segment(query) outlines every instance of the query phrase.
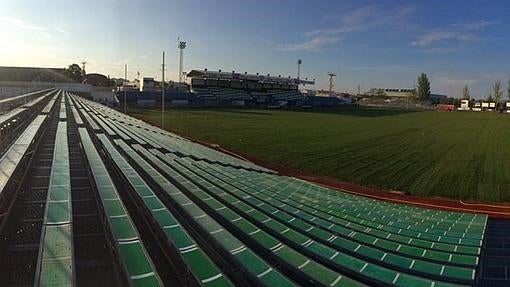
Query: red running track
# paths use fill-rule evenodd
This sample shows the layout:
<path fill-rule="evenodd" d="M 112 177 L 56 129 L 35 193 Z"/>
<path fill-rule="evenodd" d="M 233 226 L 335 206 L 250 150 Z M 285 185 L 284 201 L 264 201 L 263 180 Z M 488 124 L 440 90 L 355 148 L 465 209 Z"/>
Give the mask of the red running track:
<path fill-rule="evenodd" d="M 486 214 L 491 218 L 510 219 L 510 204 L 490 204 L 471 202 L 465 202 L 461 200 L 456 200 L 433 198 L 429 198 L 389 192 L 380 189 L 358 185 L 358 184 L 344 182 L 329 178 L 310 174 L 302 171 L 277 164 L 255 158 L 251 156 L 232 152 L 227 149 L 201 142 L 211 147 L 242 159 L 248 160 L 256 164 L 278 172 L 283 175 L 291 176 L 344 192 L 376 199 L 422 207 L 442 210 Z"/>

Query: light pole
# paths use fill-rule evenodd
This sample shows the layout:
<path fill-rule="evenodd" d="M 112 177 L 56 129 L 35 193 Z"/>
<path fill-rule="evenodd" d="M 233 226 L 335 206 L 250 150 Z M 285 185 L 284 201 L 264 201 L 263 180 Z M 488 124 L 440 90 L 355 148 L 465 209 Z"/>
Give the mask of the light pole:
<path fill-rule="evenodd" d="M 128 80 L 127 77 L 127 64 L 125 64 L 125 80 L 123 85 L 124 95 L 124 112 L 126 115 L 127 111 L 127 104 L 126 85 L 125 85 Z"/>
<path fill-rule="evenodd" d="M 298 81 L 298 86 L 300 83 L 300 67 L 302 63 L 302 59 L 298 59 L 297 63 L 298 67 L 297 77 Z"/>
<path fill-rule="evenodd" d="M 184 41 L 180 41 L 179 37 L 178 40 L 178 46 L 180 58 L 179 59 L 179 73 L 178 78 L 179 76 L 179 82 L 182 82 L 183 80 L 183 75 L 182 77 L 183 71 L 183 52 L 186 47 L 186 42 Z"/>
<path fill-rule="evenodd" d="M 165 105 L 164 107 L 165 99 L 165 53 L 163 50 L 162 57 L 162 88 L 161 86 L 162 94 L 162 113 L 161 126 L 164 131 L 164 123 L 165 115 L 164 117 Z"/>

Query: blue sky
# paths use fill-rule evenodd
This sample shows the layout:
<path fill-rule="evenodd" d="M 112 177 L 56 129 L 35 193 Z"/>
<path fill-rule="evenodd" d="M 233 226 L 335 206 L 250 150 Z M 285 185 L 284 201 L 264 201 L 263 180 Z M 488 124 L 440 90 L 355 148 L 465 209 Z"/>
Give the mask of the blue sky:
<path fill-rule="evenodd" d="M 176 1 L 118 1 L 104 0 L 74 1 L 0 0 L 0 65 L 64 67 L 73 62 L 88 61 L 87 72 L 100 72 L 116 77 L 122 76 L 125 62 L 129 65 L 130 77 L 135 77 L 138 70 L 144 75 L 160 77 L 161 50 L 167 53 L 167 79 L 175 79 L 177 75 L 178 55 L 176 41 L 179 36 L 189 43 L 185 53 L 185 70 L 197 68 L 221 69 L 225 71 L 256 72 L 296 76 L 296 59 L 303 58 L 302 77 L 317 78 L 316 88 L 326 88 L 328 80 L 327 72 L 336 72 L 338 76 L 335 85 L 337 90 L 355 91 L 360 84 L 363 91 L 373 87 L 413 87 L 419 72 L 429 74 L 433 91 L 458 97 L 464 84 L 469 84 L 473 96 L 480 98 L 487 95 L 494 80 L 501 79 L 505 84 L 510 74 L 510 4 L 507 0 L 493 1 L 444 0 L 440 1 L 366 1 L 360 0 L 338 1 L 283 1 L 270 0 L 248 1 L 204 0 Z"/>

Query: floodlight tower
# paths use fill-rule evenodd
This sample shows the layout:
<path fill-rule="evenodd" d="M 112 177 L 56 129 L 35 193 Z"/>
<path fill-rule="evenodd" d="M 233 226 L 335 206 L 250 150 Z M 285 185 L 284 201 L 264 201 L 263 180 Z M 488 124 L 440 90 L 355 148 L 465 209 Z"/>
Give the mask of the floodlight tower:
<path fill-rule="evenodd" d="M 186 42 L 184 41 L 180 41 L 178 37 L 178 48 L 180 53 L 179 66 L 179 82 L 182 82 L 183 80 L 183 75 L 182 77 L 183 69 L 183 52 L 186 47 Z"/>
<path fill-rule="evenodd" d="M 329 92 L 331 96 L 333 92 L 334 82 L 333 84 L 334 79 L 337 75 L 336 73 L 330 72 L 328 73 L 329 77 Z"/>

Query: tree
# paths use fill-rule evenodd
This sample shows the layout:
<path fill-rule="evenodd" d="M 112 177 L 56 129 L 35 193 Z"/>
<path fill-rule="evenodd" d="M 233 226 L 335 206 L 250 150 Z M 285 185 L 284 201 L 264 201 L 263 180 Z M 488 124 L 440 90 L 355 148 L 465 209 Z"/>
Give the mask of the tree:
<path fill-rule="evenodd" d="M 416 95 L 419 99 L 424 100 L 428 99 L 429 98 L 431 93 L 430 88 L 430 83 L 426 74 L 425 73 L 421 73 L 421 74 L 418 78 L 417 82 Z"/>
<path fill-rule="evenodd" d="M 83 72 L 83 71 L 79 65 L 75 63 L 73 63 L 66 69 L 65 70 L 65 74 L 74 81 L 77 82 L 82 82 L 84 77 Z"/>
<path fill-rule="evenodd" d="M 470 100 L 470 94 L 469 89 L 467 85 L 465 85 L 462 92 L 462 99 L 465 100 Z"/>
<path fill-rule="evenodd" d="M 497 79 L 499 80 L 496 80 L 493 86 L 493 91 L 492 91 L 496 104 L 500 104 L 499 103 L 501 100 L 503 93 L 501 86 L 501 80 Z"/>

